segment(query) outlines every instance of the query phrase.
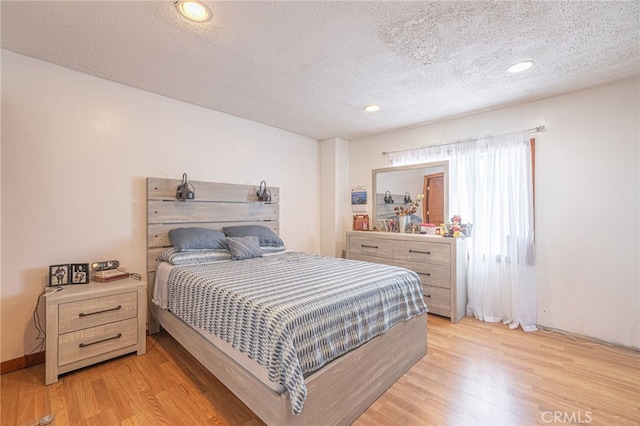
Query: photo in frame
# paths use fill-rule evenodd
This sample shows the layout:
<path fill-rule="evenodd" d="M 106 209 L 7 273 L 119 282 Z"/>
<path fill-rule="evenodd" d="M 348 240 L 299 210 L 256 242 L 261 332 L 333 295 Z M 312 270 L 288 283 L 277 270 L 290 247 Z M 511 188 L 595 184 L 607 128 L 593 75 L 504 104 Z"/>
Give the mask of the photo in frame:
<path fill-rule="evenodd" d="M 367 192 L 365 191 L 356 191 L 352 190 L 351 197 L 351 204 L 354 205 L 358 205 L 367 204 Z"/>
<path fill-rule="evenodd" d="M 70 264 L 63 264 L 59 265 L 49 265 L 49 286 L 55 286 L 64 285 L 69 283 L 69 270 Z"/>
<path fill-rule="evenodd" d="M 363 212 L 363 213 L 367 211 L 367 191 L 365 187 L 361 186 L 355 186 L 357 187 L 352 187 L 351 192 L 351 200 L 352 212 L 356 213 Z"/>
<path fill-rule="evenodd" d="M 81 264 L 70 264 L 70 284 L 89 284 L 89 263 L 83 263 Z"/>

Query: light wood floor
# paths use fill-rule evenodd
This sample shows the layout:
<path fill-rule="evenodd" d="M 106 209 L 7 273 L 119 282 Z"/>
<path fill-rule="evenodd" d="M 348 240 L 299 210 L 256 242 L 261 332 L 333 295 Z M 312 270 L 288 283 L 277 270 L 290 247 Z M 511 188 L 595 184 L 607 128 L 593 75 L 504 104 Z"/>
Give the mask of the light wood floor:
<path fill-rule="evenodd" d="M 617 353 L 588 341 L 575 342 L 570 337 L 542 332 L 528 333 L 510 330 L 504 325 L 483 323 L 468 317 L 455 325 L 439 317 L 429 316 L 429 353 L 368 409 L 353 425 L 516 425 L 553 424 L 640 425 L 640 358 L 637 352 L 616 348 Z M 259 425 L 261 421 L 164 332 L 148 337 L 148 353 L 140 357 L 130 355 L 62 376 L 60 381 L 50 386 L 44 386 L 44 364 L 1 376 L 1 425 L 33 425 L 47 413 L 55 413 L 54 425 L 149 425 L 153 424 L 186 425 L 205 424 L 226 425 Z"/>

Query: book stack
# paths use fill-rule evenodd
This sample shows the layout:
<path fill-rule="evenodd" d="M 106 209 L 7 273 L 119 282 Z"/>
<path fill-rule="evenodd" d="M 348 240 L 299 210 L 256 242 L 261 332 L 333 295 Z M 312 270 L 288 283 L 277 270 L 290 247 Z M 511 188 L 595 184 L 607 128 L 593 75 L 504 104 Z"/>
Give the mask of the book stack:
<path fill-rule="evenodd" d="M 117 269 L 113 269 L 98 271 L 94 271 L 92 275 L 93 280 L 99 282 L 109 282 L 127 278 L 129 277 L 129 273 L 125 269 L 121 267 Z"/>

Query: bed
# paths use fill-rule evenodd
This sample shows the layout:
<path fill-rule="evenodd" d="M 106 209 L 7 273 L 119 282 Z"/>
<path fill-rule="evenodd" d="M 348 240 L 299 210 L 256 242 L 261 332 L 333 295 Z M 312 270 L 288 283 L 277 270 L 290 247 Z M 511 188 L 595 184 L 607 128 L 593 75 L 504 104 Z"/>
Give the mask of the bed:
<path fill-rule="evenodd" d="M 150 285 L 150 332 L 156 331 L 160 325 L 169 333 L 267 424 L 349 424 L 416 362 L 427 353 L 426 311 L 422 299 L 417 300 L 404 289 L 416 285 L 415 294 L 422 294 L 419 279 L 392 267 L 318 256 L 282 249 L 245 258 L 239 261 L 222 258 L 198 263 L 169 264 L 166 253 L 175 254 L 168 233 L 195 227 L 215 231 L 259 227 L 276 236 L 279 226 L 279 189 L 271 187 L 271 202 L 257 202 L 255 186 L 192 181 L 196 194 L 195 201 L 176 202 L 175 192 L 180 180 L 148 178 L 148 281 Z M 314 323 L 309 318 L 319 313 L 328 319 L 327 334 L 320 341 L 336 335 L 335 322 L 344 324 L 346 312 L 352 315 L 355 308 L 344 309 L 346 303 L 354 303 L 379 320 L 353 320 L 357 330 L 337 344 L 330 343 L 331 350 L 318 349 L 318 330 L 309 331 L 302 325 Z M 232 312 L 225 320 L 206 322 L 212 308 L 196 307 L 205 296 L 213 298 L 218 311 Z M 232 235 L 228 242 L 252 245 L 248 253 L 261 249 L 262 237 Z M 379 314 L 372 306 L 383 302 L 402 307 Z M 270 325 L 262 322 L 250 308 L 276 319 Z M 305 349 L 292 350 L 291 342 L 306 344 Z M 220 324 L 236 331 L 235 336 L 220 329 Z M 256 328 L 255 338 L 247 337 L 250 328 Z M 260 281 L 270 281 L 275 288 L 268 287 Z M 310 334 L 317 335 L 314 340 L 305 340 Z M 263 337 L 273 332 L 277 337 Z M 311 353 L 314 347 L 321 353 Z"/>

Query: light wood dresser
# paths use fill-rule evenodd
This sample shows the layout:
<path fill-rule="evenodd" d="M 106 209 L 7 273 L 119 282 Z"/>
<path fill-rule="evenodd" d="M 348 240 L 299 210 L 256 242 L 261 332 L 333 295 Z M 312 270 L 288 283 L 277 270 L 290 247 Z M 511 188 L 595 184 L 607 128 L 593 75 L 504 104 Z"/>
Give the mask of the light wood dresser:
<path fill-rule="evenodd" d="M 429 312 L 450 318 L 452 322 L 457 322 L 465 315 L 467 300 L 467 243 L 462 239 L 406 233 L 349 231 L 347 235 L 347 258 L 399 266 L 415 271 L 421 278 L 425 299 Z"/>
<path fill-rule="evenodd" d="M 142 355 L 146 350 L 146 334 L 147 302 L 145 282 L 129 278 L 107 283 L 94 282 L 64 286 L 58 291 L 48 293 L 43 296 L 46 303 L 46 354 L 45 381 L 47 385 L 57 382 L 59 375 L 80 368 L 132 352 Z"/>

